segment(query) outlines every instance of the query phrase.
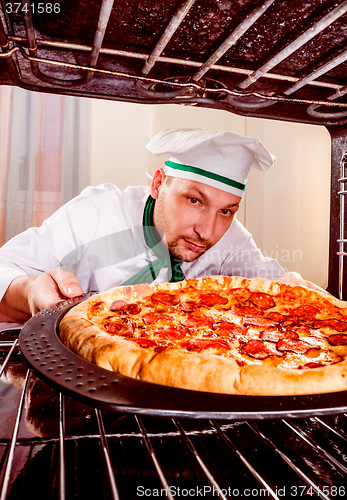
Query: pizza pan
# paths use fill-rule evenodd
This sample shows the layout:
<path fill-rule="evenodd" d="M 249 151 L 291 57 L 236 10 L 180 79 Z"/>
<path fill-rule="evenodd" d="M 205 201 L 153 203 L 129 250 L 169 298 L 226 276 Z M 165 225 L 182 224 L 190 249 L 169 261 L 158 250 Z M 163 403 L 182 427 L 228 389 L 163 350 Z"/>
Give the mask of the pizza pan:
<path fill-rule="evenodd" d="M 115 373 L 97 366 L 83 359 L 66 348 L 59 338 L 58 333 L 59 322 L 69 309 L 92 294 L 86 294 L 77 298 L 64 301 L 37 314 L 24 325 L 19 337 L 19 346 L 23 358 L 36 375 L 61 392 L 91 406 L 118 412 L 161 416 L 237 420 L 241 419 L 258 420 L 285 418 L 304 418 L 312 416 L 337 414 L 347 412 L 347 391 L 326 394 L 297 396 L 246 396 L 209 393 L 168 387 L 138 380 Z"/>

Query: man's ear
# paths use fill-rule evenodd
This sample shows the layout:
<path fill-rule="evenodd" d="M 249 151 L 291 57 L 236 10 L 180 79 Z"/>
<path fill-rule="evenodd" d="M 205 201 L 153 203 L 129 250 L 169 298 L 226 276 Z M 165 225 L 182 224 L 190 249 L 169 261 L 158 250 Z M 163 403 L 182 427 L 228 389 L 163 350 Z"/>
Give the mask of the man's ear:
<path fill-rule="evenodd" d="M 154 199 L 158 199 L 159 195 L 159 191 L 165 180 L 166 176 L 165 171 L 161 168 L 157 170 L 156 171 L 153 177 L 151 185 L 151 195 Z"/>

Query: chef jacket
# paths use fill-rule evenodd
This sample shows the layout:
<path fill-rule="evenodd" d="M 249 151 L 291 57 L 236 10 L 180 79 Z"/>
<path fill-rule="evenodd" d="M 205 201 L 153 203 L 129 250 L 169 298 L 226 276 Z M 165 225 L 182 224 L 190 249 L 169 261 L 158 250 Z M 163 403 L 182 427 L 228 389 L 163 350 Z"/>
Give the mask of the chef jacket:
<path fill-rule="evenodd" d="M 84 292 L 96 291 L 100 292 L 120 285 L 157 258 L 152 249 L 148 247 L 144 238 L 142 222 L 145 204 L 150 192 L 149 187 L 141 186 L 129 187 L 122 192 L 114 184 L 107 183 L 96 187 L 87 187 L 76 197 L 59 209 L 40 226 L 31 228 L 13 238 L 0 249 L 0 300 L 13 279 L 24 274 L 36 275 L 59 266 L 68 266 L 73 270 Z M 249 233 L 235 218 L 229 229 L 217 243 L 196 260 L 182 263 L 182 269 L 186 278 L 197 278 L 203 276 L 221 275 L 240 276 L 248 278 L 261 277 L 271 279 L 279 279 L 285 272 L 275 260 L 263 256 Z M 153 283 L 169 282 L 168 268 L 162 268 Z"/>

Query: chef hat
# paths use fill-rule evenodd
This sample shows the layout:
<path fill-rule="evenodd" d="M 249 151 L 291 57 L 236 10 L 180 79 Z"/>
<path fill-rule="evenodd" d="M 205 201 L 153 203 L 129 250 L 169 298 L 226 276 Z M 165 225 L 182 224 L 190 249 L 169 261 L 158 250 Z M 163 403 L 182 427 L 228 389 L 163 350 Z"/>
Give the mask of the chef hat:
<path fill-rule="evenodd" d="M 272 165 L 275 159 L 258 139 L 243 136 L 229 132 L 212 131 L 199 129 L 165 129 L 160 132 L 148 142 L 146 146 L 149 151 L 155 155 L 160 155 L 166 153 L 169 157 L 164 170 L 167 175 L 201 182 L 242 197 L 244 192 L 248 175 L 250 168 L 256 168 L 265 172 Z"/>

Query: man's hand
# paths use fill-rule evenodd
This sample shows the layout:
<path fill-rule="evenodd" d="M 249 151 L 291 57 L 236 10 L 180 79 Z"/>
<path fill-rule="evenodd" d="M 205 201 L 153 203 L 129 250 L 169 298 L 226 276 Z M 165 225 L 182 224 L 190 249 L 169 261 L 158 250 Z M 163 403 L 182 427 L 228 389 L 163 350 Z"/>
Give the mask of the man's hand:
<path fill-rule="evenodd" d="M 56 268 L 36 276 L 29 275 L 16 277 L 8 288 L 0 304 L 0 321 L 6 321 L 10 322 L 17 321 L 25 321 L 40 311 L 49 307 L 67 298 L 71 298 L 81 295 L 83 291 L 77 279 L 71 269 L 64 266 Z"/>
<path fill-rule="evenodd" d="M 328 293 L 327 291 L 315 284 L 309 281 L 304 280 L 300 274 L 295 272 L 288 272 L 279 279 L 279 281 L 283 282 L 302 286 L 315 290 L 326 293 Z"/>
<path fill-rule="evenodd" d="M 28 300 L 29 308 L 31 315 L 34 315 L 43 309 L 45 309 L 67 298 L 71 298 L 83 294 L 83 291 L 79 283 L 72 270 L 64 266 L 46 272 L 38 276 L 33 280 L 29 289 Z"/>

